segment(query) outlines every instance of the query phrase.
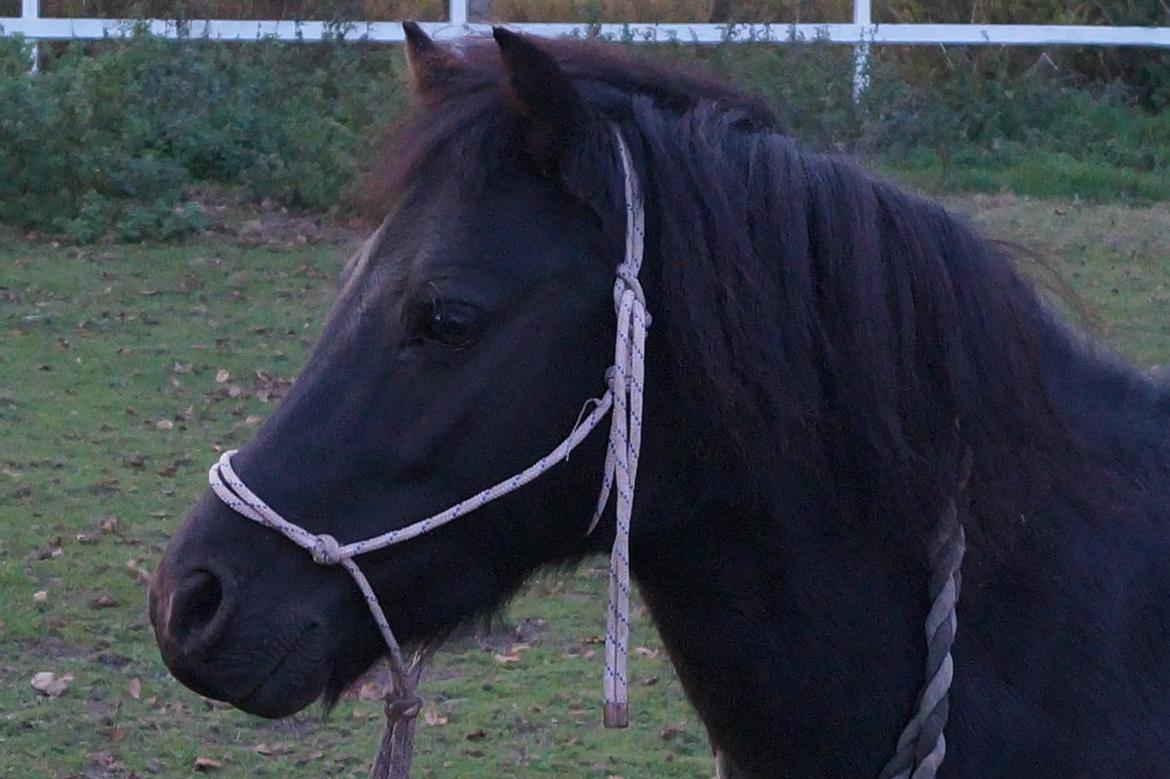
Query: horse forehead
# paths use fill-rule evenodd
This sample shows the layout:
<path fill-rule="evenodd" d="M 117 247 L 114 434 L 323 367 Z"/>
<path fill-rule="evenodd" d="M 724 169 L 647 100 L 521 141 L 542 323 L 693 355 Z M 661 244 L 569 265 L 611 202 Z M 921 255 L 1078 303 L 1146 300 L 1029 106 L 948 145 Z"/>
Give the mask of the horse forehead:
<path fill-rule="evenodd" d="M 391 212 L 351 258 L 352 267 L 341 294 L 351 291 L 373 305 L 373 300 L 395 299 L 407 292 L 458 278 L 462 282 L 495 287 L 549 272 L 576 242 L 562 208 L 550 200 L 549 186 L 539 181 L 510 177 L 489 190 L 472 193 L 462 191 L 450 180 L 422 182 L 414 197 Z"/>
<path fill-rule="evenodd" d="M 370 263 L 370 259 L 381 243 L 386 231 L 388 216 L 381 224 L 358 248 L 346 263 L 343 272 L 345 276 L 345 285 L 341 288 L 339 296 L 344 298 L 364 275 Z"/>

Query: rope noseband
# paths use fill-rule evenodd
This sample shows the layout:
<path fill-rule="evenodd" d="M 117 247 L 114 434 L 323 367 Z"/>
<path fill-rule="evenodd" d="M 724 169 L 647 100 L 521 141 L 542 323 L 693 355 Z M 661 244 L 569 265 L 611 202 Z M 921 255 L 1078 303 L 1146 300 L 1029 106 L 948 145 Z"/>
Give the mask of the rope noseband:
<path fill-rule="evenodd" d="M 625 257 L 616 269 L 613 293 L 617 323 L 613 365 L 606 371 L 607 389 L 556 448 L 521 472 L 437 514 L 370 539 L 343 544 L 329 534 L 314 534 L 282 517 L 246 486 L 231 465 L 236 450 L 225 451 L 209 472 L 210 487 L 224 504 L 239 514 L 277 532 L 308 552 L 316 564 L 343 567 L 357 584 L 386 645 L 392 685 L 385 699 L 386 728 L 370 779 L 408 779 L 412 757 L 414 723 L 421 705 L 416 689 L 429 648 L 419 651 L 407 665 L 379 600 L 354 558 L 421 536 L 526 485 L 569 456 L 612 409 L 610 432 L 600 494 L 587 533 L 596 528 L 613 492 L 616 496 L 616 528 L 610 563 L 609 602 L 607 613 L 603 720 L 606 727 L 624 727 L 628 725 L 629 537 L 641 439 L 646 334 L 651 320 L 638 276 L 644 255 L 644 205 L 638 179 L 627 145 L 616 127 L 613 131 L 623 171 L 626 213 Z M 928 652 L 928 683 L 920 698 L 918 711 L 900 738 L 896 755 L 881 773 L 881 779 L 932 779 L 945 753 L 946 705 L 953 668 L 950 652 L 956 626 L 955 613 L 964 540 L 953 503 L 931 553 L 933 603 L 927 622 Z"/>

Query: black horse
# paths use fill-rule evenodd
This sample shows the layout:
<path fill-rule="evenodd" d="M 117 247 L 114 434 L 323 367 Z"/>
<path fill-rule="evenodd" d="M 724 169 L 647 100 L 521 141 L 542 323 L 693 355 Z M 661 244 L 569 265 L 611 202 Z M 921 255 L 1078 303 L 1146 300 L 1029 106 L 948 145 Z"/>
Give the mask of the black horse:
<path fill-rule="evenodd" d="M 1016 272 L 1004 250 L 937 205 L 870 178 L 843 161 L 799 152 L 762 103 L 713 81 L 590 43 L 533 41 L 505 31 L 450 52 L 411 28 L 408 47 L 416 102 L 376 178 L 383 227 L 347 269 L 327 325 L 290 394 L 234 459 L 239 474 L 284 517 L 347 542 L 372 536 L 436 512 L 526 467 L 561 441 L 612 359 L 614 270 L 624 246 L 623 180 L 612 128 L 621 128 L 646 194 L 645 294 L 654 317 L 648 344 L 645 430 L 631 544 L 633 572 L 688 694 L 715 741 L 746 777 L 874 777 L 891 754 L 923 683 L 928 537 L 954 494 L 964 451 L 974 456 L 964 502 L 967 539 L 944 777 L 1170 777 L 1170 393 L 1061 324 Z M 385 648 L 358 591 L 343 570 L 315 566 L 300 548 L 233 513 L 208 492 L 173 539 L 151 590 L 151 611 L 163 657 L 175 676 L 195 690 L 262 716 L 284 717 L 322 696 L 332 702 Z M 596 432 L 573 457 L 530 486 L 434 533 L 361 559 L 401 641 L 427 641 L 501 607 L 533 571 L 603 553 L 613 540 L 613 509 L 593 535 L 586 534 L 604 458 L 604 435 Z"/>

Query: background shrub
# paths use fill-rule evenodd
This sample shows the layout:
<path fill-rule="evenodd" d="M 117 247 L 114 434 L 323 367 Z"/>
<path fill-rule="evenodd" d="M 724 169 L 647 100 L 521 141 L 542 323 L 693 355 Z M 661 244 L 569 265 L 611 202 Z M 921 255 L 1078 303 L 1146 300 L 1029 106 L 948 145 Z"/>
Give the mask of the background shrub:
<path fill-rule="evenodd" d="M 127 240 L 179 236 L 204 225 L 199 206 L 185 196 L 193 182 L 210 182 L 241 187 L 250 198 L 298 208 L 325 211 L 339 206 L 356 177 L 364 140 L 399 113 L 402 94 L 399 54 L 391 49 L 347 44 L 287 45 L 274 42 L 234 45 L 190 40 L 174 42 L 139 34 L 127 40 L 71 44 L 46 56 L 42 71 L 34 77 L 27 75 L 28 47 L 15 39 L 0 39 L 0 174 L 0 221 L 71 236 L 85 242 L 109 233 Z"/>
<path fill-rule="evenodd" d="M 216 184 L 253 201 L 318 212 L 349 208 L 377 134 L 400 115 L 404 102 L 401 53 L 394 47 L 345 42 L 345 24 L 338 23 L 336 39 L 319 44 L 265 42 L 244 44 L 159 40 L 141 32 L 125 39 L 42 47 L 43 71 L 28 76 L 29 47 L 17 39 L 0 40 L 0 222 L 70 237 L 75 241 L 173 239 L 204 228 L 210 221 L 194 194 Z M 856 155 L 919 186 L 934 189 L 1013 190 L 1028 194 L 1105 199 L 1170 199 L 1170 112 L 1157 109 L 1157 91 L 1140 98 L 1134 86 L 1108 78 L 1094 82 L 1041 49 L 875 47 L 863 100 L 853 101 L 853 49 L 817 43 L 788 46 L 741 43 L 708 47 L 674 44 L 641 49 L 650 55 L 698 63 L 765 97 L 777 110 L 789 131 L 811 150 Z M 593 6 L 593 13 L 651 14 L 661 0 L 626 6 Z M 920 14 L 913 3 L 889 1 L 882 13 Z M 1030 0 L 1011 13 L 1045 10 L 1044 0 Z M 803 2 L 776 5 L 792 14 L 806 12 Z M 1009 12 L 1006 4 L 985 6 L 989 16 Z"/>

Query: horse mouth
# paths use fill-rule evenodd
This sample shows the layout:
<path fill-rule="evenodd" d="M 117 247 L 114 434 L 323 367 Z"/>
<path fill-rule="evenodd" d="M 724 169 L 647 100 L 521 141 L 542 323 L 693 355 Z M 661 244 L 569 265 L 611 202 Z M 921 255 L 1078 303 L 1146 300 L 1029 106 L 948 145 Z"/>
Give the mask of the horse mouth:
<path fill-rule="evenodd" d="M 271 719 L 287 717 L 303 709 L 320 696 L 328 675 L 328 669 L 311 650 L 319 627 L 315 622 L 303 628 L 287 646 L 286 651 L 274 660 L 269 669 L 250 690 L 228 702 L 247 713 Z"/>

